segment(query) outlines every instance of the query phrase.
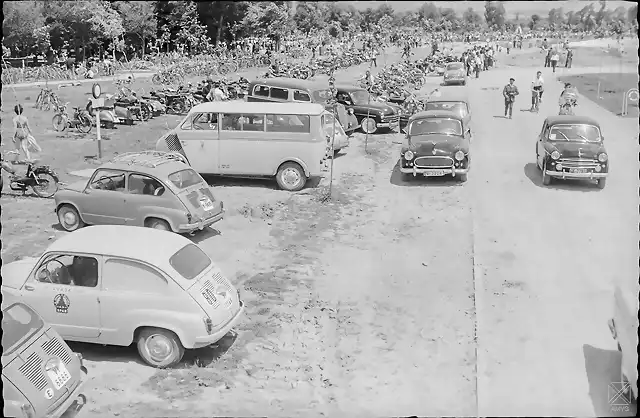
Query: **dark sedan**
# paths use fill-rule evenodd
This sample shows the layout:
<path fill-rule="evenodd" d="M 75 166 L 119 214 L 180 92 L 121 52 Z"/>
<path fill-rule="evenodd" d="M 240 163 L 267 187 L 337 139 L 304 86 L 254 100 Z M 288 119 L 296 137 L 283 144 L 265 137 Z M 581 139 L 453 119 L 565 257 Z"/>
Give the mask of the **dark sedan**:
<path fill-rule="evenodd" d="M 449 111 L 437 110 L 420 112 L 411 117 L 405 130 L 406 136 L 401 150 L 400 161 L 400 170 L 405 180 L 419 175 L 428 176 L 451 176 L 458 179 L 462 182 L 466 181 L 470 165 L 469 152 L 470 148 L 471 132 L 464 124 L 464 118 L 457 113 Z"/>
<path fill-rule="evenodd" d="M 396 131 L 399 127 L 401 113 L 403 112 L 400 106 L 387 102 L 382 102 L 377 100 L 364 89 L 359 87 L 352 86 L 336 85 L 337 93 L 337 100 L 347 108 L 352 110 L 356 117 L 363 131 L 370 134 L 377 132 L 379 128 L 386 127 Z"/>
<path fill-rule="evenodd" d="M 551 116 L 546 119 L 536 145 L 536 160 L 538 168 L 542 171 L 542 181 L 544 185 L 549 185 L 553 179 L 586 179 L 595 180 L 600 189 L 605 187 L 609 169 L 609 160 L 603 143 L 604 139 L 599 124 L 594 119 L 584 116 L 576 116 L 564 115 L 562 116 Z"/>

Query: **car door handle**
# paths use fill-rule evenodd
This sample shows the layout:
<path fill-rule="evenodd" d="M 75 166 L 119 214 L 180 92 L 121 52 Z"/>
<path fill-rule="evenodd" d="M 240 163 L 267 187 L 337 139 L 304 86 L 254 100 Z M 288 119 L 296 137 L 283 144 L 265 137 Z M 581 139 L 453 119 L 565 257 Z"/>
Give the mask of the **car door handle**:
<path fill-rule="evenodd" d="M 35 287 L 31 285 L 26 285 L 24 286 L 25 290 L 31 291 L 34 291 L 35 289 Z"/>

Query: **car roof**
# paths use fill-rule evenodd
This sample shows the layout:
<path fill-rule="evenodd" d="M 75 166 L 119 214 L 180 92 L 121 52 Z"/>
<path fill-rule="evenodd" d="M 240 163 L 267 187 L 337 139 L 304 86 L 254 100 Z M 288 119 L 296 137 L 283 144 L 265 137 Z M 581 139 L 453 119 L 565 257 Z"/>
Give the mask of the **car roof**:
<path fill-rule="evenodd" d="M 566 115 L 556 115 L 547 117 L 546 121 L 548 125 L 565 124 L 590 124 L 599 127 L 600 125 L 596 120 L 588 116 Z"/>
<path fill-rule="evenodd" d="M 335 87 L 340 90 L 344 90 L 348 92 L 358 91 L 365 90 L 366 92 L 366 89 L 354 85 L 344 84 L 336 84 Z"/>
<path fill-rule="evenodd" d="M 138 172 L 153 175 L 162 178 L 181 170 L 190 169 L 188 165 L 174 157 L 175 153 L 167 153 L 160 151 L 142 151 L 140 152 L 134 152 L 117 155 L 110 161 L 99 166 L 98 169 L 107 169 Z"/>
<path fill-rule="evenodd" d="M 463 87 L 464 88 L 451 87 L 453 88 L 447 88 L 440 90 L 440 97 L 433 96 L 429 98 L 428 102 L 449 101 L 455 101 L 469 103 L 467 89 Z"/>
<path fill-rule="evenodd" d="M 321 115 L 325 110 L 324 106 L 316 103 L 300 102 L 249 102 L 242 100 L 235 100 L 233 101 L 215 101 L 202 103 L 195 106 L 190 110 L 189 115 L 201 112 L 226 113 L 242 113 L 249 114 L 253 113 L 284 114 L 313 115 L 311 116 Z"/>
<path fill-rule="evenodd" d="M 167 264 L 170 257 L 191 242 L 191 241 L 181 235 L 151 228 L 119 225 L 97 225 L 82 228 L 63 236 L 48 247 L 47 252 L 76 252 L 121 257 L 136 259 L 160 267 Z"/>
<path fill-rule="evenodd" d="M 463 120 L 463 118 L 457 113 L 451 111 L 445 110 L 431 110 L 427 111 L 422 111 L 415 114 L 410 118 L 410 122 L 417 119 L 423 119 L 433 117 L 445 117 L 454 119 L 459 120 Z"/>
<path fill-rule="evenodd" d="M 277 87 L 290 88 L 304 90 L 311 90 L 322 89 L 322 85 L 318 82 L 314 81 L 283 77 L 274 77 L 276 78 L 260 79 L 256 80 L 251 83 L 252 86 L 263 84 L 262 85 Z"/>

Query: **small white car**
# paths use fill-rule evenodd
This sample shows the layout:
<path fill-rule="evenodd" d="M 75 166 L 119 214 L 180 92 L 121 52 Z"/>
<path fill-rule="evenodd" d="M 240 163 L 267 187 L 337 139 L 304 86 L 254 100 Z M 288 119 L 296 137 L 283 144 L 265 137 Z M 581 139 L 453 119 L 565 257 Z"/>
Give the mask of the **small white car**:
<path fill-rule="evenodd" d="M 84 228 L 68 234 L 51 244 L 39 258 L 27 258 L 2 266 L 2 294 L 6 303 L 23 302 L 34 308 L 65 340 L 123 346 L 136 342 L 139 354 L 146 363 L 155 367 L 168 367 L 180 361 L 185 349 L 196 349 L 215 343 L 231 330 L 241 317 L 244 307 L 239 293 L 204 251 L 185 237 L 149 228 L 113 225 L 103 225 Z"/>
<path fill-rule="evenodd" d="M 608 324 L 614 339 L 617 343 L 618 349 L 622 355 L 620 382 L 624 385 L 628 382 L 628 386 L 622 386 L 623 393 L 621 395 L 626 397 L 630 403 L 635 403 L 637 398 L 638 392 L 637 379 L 638 381 L 638 371 L 637 367 L 638 363 L 638 328 L 639 324 L 638 313 L 639 307 L 637 281 L 633 286 L 625 286 L 627 287 L 616 286 L 614 293 L 614 313 Z"/>

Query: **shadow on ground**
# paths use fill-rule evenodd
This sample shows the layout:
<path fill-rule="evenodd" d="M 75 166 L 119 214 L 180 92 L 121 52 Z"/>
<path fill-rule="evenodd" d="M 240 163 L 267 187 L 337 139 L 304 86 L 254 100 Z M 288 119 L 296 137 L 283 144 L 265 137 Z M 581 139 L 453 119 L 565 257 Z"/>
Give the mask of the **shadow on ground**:
<path fill-rule="evenodd" d="M 529 180 L 536 186 L 541 188 L 573 191 L 586 192 L 597 192 L 601 191 L 594 182 L 587 180 L 580 180 L 570 179 L 564 180 L 552 179 L 550 185 L 546 186 L 542 184 L 542 177 L 541 170 L 538 168 L 536 163 L 527 163 L 524 167 L 524 173 Z"/>

